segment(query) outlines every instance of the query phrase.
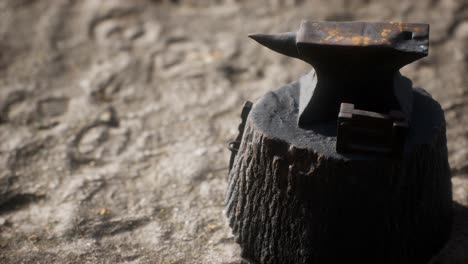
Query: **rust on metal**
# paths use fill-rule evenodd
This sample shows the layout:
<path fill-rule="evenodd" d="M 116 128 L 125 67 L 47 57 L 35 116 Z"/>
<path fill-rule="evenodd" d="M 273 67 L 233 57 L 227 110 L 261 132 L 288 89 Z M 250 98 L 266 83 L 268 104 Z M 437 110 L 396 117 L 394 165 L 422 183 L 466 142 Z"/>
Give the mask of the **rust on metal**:
<path fill-rule="evenodd" d="M 356 47 L 384 47 L 407 52 L 412 51 L 427 55 L 428 45 L 429 24 L 390 22 L 386 23 L 354 22 L 325 22 L 303 21 L 300 29 L 297 34 L 297 43 Z"/>

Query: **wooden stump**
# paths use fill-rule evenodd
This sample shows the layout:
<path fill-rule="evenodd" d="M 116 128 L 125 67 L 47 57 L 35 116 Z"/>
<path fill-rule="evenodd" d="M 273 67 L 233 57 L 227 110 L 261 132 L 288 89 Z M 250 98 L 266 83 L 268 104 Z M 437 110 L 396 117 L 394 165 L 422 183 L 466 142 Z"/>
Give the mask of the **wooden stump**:
<path fill-rule="evenodd" d="M 451 178 L 448 162 L 444 113 L 439 104 L 421 89 L 415 89 L 412 122 L 402 158 L 398 159 L 374 155 L 340 154 L 335 151 L 336 135 L 336 122 L 324 123 L 305 131 L 297 127 L 299 83 L 295 82 L 276 91 L 268 93 L 255 104 L 249 115 L 240 148 L 229 176 L 229 183 L 226 198 L 226 213 L 237 241 L 241 245 L 243 258 L 253 263 L 399 263 L 425 263 L 440 250 L 450 235 L 452 213 Z"/>

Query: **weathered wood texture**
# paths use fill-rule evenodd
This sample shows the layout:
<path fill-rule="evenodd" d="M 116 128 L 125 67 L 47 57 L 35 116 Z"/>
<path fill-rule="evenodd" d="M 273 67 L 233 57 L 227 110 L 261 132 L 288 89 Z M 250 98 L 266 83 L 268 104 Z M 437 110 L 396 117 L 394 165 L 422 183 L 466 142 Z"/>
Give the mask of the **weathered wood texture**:
<path fill-rule="evenodd" d="M 323 124 L 308 130 L 302 130 L 296 127 L 298 92 L 298 82 L 267 94 L 255 104 L 249 116 L 241 145 L 229 177 L 228 191 L 226 197 L 226 212 L 237 242 L 241 245 L 243 257 L 253 263 L 417 263 L 427 263 L 439 250 L 449 237 L 452 214 L 452 204 L 450 174 L 447 156 L 445 122 L 443 112 L 438 103 L 422 90 L 414 89 L 413 121 L 402 160 L 398 160 L 370 155 L 339 155 L 334 149 L 336 140 L 335 123 Z"/>

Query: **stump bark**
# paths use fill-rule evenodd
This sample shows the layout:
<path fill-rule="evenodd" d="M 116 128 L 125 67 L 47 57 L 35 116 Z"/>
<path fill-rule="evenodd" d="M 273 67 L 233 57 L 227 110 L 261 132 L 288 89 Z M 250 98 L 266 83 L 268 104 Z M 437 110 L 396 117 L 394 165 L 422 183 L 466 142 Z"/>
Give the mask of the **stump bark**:
<path fill-rule="evenodd" d="M 402 157 L 398 159 L 378 155 L 340 154 L 335 151 L 336 135 L 336 122 L 323 123 L 306 130 L 297 127 L 297 118 L 299 95 L 299 81 L 273 92 L 269 92 L 256 103 L 249 115 L 240 147 L 229 175 L 228 191 L 226 197 L 226 213 L 235 236 L 242 249 L 242 257 L 252 263 L 399 263 L 427 263 L 442 247 L 450 235 L 452 212 L 451 177 L 448 163 L 444 114 L 439 104 L 420 88 L 413 91 L 413 104 L 412 122 Z"/>

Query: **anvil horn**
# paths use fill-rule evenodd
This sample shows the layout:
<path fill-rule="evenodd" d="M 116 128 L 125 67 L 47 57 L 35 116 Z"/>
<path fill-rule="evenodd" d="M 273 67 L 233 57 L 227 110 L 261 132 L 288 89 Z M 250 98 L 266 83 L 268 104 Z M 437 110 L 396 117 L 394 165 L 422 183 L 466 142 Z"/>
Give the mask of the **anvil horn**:
<path fill-rule="evenodd" d="M 260 44 L 272 50 L 287 56 L 298 58 L 300 56 L 297 49 L 296 42 L 296 32 L 285 32 L 287 33 L 273 34 L 275 35 L 261 34 L 252 34 L 248 36 Z"/>

